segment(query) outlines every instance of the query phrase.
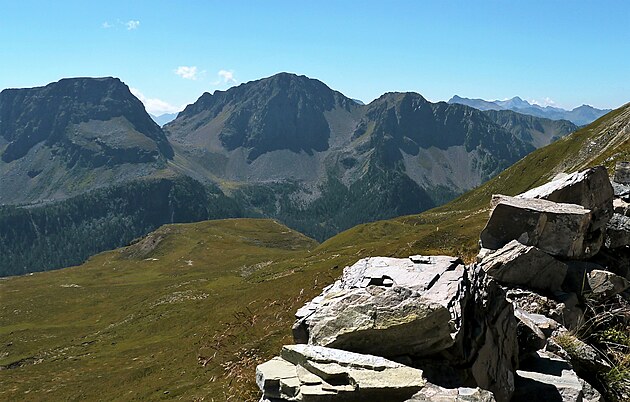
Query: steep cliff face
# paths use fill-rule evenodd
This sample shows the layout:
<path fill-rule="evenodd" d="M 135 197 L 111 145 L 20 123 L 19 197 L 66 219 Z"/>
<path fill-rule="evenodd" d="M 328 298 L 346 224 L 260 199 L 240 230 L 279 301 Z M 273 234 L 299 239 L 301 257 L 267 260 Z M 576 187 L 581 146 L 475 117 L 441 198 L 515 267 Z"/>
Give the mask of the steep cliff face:
<path fill-rule="evenodd" d="M 0 93 L 0 177 L 0 203 L 19 203 L 64 198 L 92 189 L 144 176 L 163 168 L 167 159 L 173 158 L 174 153 L 166 137 L 158 125 L 149 117 L 140 101 L 131 94 L 128 87 L 117 78 L 74 78 L 61 80 L 43 87 L 24 89 L 6 89 Z"/>

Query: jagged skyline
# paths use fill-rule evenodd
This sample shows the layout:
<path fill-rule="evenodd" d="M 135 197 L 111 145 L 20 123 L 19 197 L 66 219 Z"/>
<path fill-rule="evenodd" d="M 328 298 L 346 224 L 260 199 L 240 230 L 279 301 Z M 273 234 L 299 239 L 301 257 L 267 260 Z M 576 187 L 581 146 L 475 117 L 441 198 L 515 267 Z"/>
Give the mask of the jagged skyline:
<path fill-rule="evenodd" d="M 491 1 L 461 3 L 434 1 L 422 2 L 402 1 L 391 4 L 370 1 L 321 4 L 278 1 L 255 3 L 240 1 L 226 3 L 212 2 L 178 4 L 140 1 L 131 3 L 119 1 L 98 4 L 70 1 L 59 4 L 25 1 L 13 4 L 4 1 L 0 6 L 0 34 L 3 40 L 0 88 L 39 86 L 65 77 L 88 76 L 117 76 L 128 84 L 150 113 L 158 114 L 174 112 L 193 102 L 204 92 L 211 92 L 285 71 L 317 78 L 350 97 L 368 102 L 389 91 L 415 91 L 433 101 L 447 100 L 455 94 L 470 98 L 504 99 L 516 96 L 543 105 L 550 104 L 569 109 L 586 103 L 599 108 L 615 108 L 627 102 L 630 85 L 626 79 L 630 66 L 630 36 L 626 26 L 630 5 L 623 1 L 561 3 L 538 1 L 523 3 Z"/>

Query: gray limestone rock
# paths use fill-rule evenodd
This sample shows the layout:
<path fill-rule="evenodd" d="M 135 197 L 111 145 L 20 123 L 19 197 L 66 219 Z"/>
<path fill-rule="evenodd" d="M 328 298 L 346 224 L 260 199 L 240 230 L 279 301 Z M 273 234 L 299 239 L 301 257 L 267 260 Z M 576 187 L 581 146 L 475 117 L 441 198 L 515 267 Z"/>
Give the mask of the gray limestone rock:
<path fill-rule="evenodd" d="M 323 293 L 295 313 L 297 320 L 294 326 L 294 337 L 296 342 L 340 348 L 361 353 L 367 353 L 385 356 L 433 354 L 452 346 L 461 326 L 461 309 L 460 300 L 463 296 L 460 280 L 464 274 L 464 264 L 454 257 L 414 257 L 403 259 L 376 257 L 361 260 L 344 270 L 341 280 L 324 289 Z"/>
<path fill-rule="evenodd" d="M 489 391 L 478 388 L 458 387 L 460 388 L 445 388 L 429 383 L 427 383 L 422 389 L 405 402 L 494 402 L 496 401 L 493 394 Z"/>
<path fill-rule="evenodd" d="M 404 401 L 421 389 L 425 383 L 421 371 L 377 356 L 359 354 L 336 349 L 310 345 L 289 345 L 283 347 L 281 355 L 257 367 L 257 384 L 263 392 L 263 400 L 316 402 L 323 401 L 332 401 L 355 402 L 374 400 Z"/>
<path fill-rule="evenodd" d="M 526 246 L 514 240 L 494 252 L 486 255 L 479 264 L 486 273 L 500 282 L 505 284 L 518 285 L 534 289 L 553 292 L 561 289 L 567 273 L 567 266 L 546 253 L 533 246 Z"/>
<path fill-rule="evenodd" d="M 513 385 L 513 370 L 517 363 L 516 324 L 511 305 L 505 299 L 503 290 L 494 282 L 489 280 L 480 268 L 475 266 L 466 268 L 458 258 L 439 256 L 435 257 L 413 256 L 407 259 L 387 258 L 380 257 L 364 259 L 344 269 L 342 278 L 327 288 L 318 296 L 296 313 L 297 320 L 293 329 L 296 342 L 333 347 L 356 352 L 373 354 L 398 359 L 402 356 L 408 356 L 414 360 L 438 361 L 443 365 L 463 370 L 470 379 L 481 388 L 492 390 L 499 401 L 509 400 Z"/>
<path fill-rule="evenodd" d="M 630 287 L 630 282 L 624 278 L 611 272 L 602 270 L 593 270 L 587 273 L 587 277 L 588 285 L 593 296 L 597 298 L 608 298 L 613 296 L 622 292 Z"/>
<path fill-rule="evenodd" d="M 499 195 L 494 195 L 492 201 L 493 208 L 489 219 L 480 237 L 482 247 L 496 250 L 504 246 L 512 240 L 516 240 L 525 245 L 535 246 L 549 254 L 565 258 L 582 259 L 595 255 L 600 248 L 603 241 L 603 231 L 597 239 L 591 239 L 589 232 L 591 221 L 591 211 L 579 205 L 557 203 L 545 200 L 510 197 Z"/>
<path fill-rule="evenodd" d="M 543 199 L 559 203 L 578 204 L 592 211 L 593 217 L 590 231 L 601 230 L 612 216 L 613 207 L 612 205 L 614 192 L 605 167 L 599 166 L 579 172 L 576 172 L 545 184 L 536 188 L 530 190 L 518 196 L 521 198 L 532 198 Z"/>
<path fill-rule="evenodd" d="M 519 345 L 521 356 L 544 348 L 547 343 L 547 339 L 556 331 L 567 331 L 564 327 L 553 319 L 541 314 L 529 313 L 517 307 L 514 312 L 515 316 L 519 321 L 518 331 Z"/>
<path fill-rule="evenodd" d="M 515 392 L 512 401 L 517 402 L 548 401 L 577 402 L 583 401 L 583 389 L 579 379 L 569 363 L 547 352 L 540 351 L 523 361 L 522 360 L 520 368 L 517 372 Z"/>
<path fill-rule="evenodd" d="M 614 249 L 625 246 L 630 245 L 630 217 L 615 213 L 612 218 L 608 223 L 606 227 L 605 246 L 610 249 Z"/>
<path fill-rule="evenodd" d="M 615 167 L 614 182 L 621 184 L 630 184 L 630 162 L 622 161 L 616 163 Z"/>

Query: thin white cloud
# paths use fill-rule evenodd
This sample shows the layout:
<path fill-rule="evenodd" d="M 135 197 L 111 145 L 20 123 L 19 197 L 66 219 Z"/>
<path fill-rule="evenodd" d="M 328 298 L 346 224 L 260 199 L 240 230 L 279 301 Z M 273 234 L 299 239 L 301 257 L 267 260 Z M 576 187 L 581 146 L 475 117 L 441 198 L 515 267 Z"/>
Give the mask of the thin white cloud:
<path fill-rule="evenodd" d="M 557 105 L 556 104 L 551 98 L 547 97 L 546 96 L 543 100 L 539 101 L 535 99 L 530 100 L 530 103 L 536 105 L 543 107 L 550 106 L 554 107 Z"/>
<path fill-rule="evenodd" d="M 109 29 L 113 27 L 113 25 L 106 21 L 101 24 L 101 27 L 105 29 Z"/>
<path fill-rule="evenodd" d="M 216 86 L 222 85 L 225 84 L 236 84 L 238 81 L 235 79 L 233 70 L 225 70 L 221 69 L 217 74 L 218 78 L 218 80 L 211 82 L 211 85 Z"/>
<path fill-rule="evenodd" d="M 144 105 L 147 112 L 156 116 L 167 113 L 175 113 L 180 111 L 184 109 L 184 105 L 180 106 L 176 106 L 172 105 L 167 102 L 157 98 L 149 98 L 144 95 L 141 91 L 136 88 L 130 88 L 131 93 L 139 99 Z"/>
<path fill-rule="evenodd" d="M 130 20 L 125 23 L 127 30 L 134 30 L 138 28 L 140 24 L 140 21 L 138 20 Z"/>
<path fill-rule="evenodd" d="M 237 82 L 235 78 L 234 77 L 234 73 L 231 69 L 230 71 L 226 70 L 221 70 L 218 72 L 218 76 L 222 78 L 224 83 L 235 83 Z"/>
<path fill-rule="evenodd" d="M 180 66 L 175 70 L 175 74 L 185 79 L 194 80 L 196 80 L 198 71 L 196 66 Z"/>

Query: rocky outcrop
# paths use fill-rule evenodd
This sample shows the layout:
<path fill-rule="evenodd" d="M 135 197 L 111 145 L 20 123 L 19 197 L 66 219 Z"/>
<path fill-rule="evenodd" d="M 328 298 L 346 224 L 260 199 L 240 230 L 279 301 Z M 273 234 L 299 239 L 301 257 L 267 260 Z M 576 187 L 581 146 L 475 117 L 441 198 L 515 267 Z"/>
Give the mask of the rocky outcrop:
<path fill-rule="evenodd" d="M 517 370 L 516 385 L 516 390 L 512 400 L 514 402 L 550 401 L 569 402 L 583 401 L 584 396 L 582 384 L 569 363 L 547 352 L 538 352 L 522 362 L 520 369 Z"/>
<path fill-rule="evenodd" d="M 553 201 L 557 203 L 567 203 L 580 205 L 592 211 L 592 221 L 590 230 L 594 231 L 602 229 L 610 219 L 613 213 L 613 189 L 606 170 L 603 166 L 599 166 L 565 176 L 541 186 L 528 191 L 518 196 L 519 198 L 542 199 Z"/>
<path fill-rule="evenodd" d="M 461 261 L 453 257 L 437 256 L 430 257 L 412 256 L 407 259 L 385 258 L 380 257 L 364 259 L 345 269 L 341 279 L 325 289 L 322 294 L 298 311 L 294 332 L 296 342 L 305 342 L 413 362 L 427 371 L 427 375 L 435 380 L 432 367 L 447 361 L 453 373 L 448 383 L 456 382 L 463 378 L 492 391 L 504 401 L 510 396 L 513 379 L 511 375 L 516 364 L 517 346 L 515 342 L 516 326 L 511 307 L 500 288 L 488 283 L 484 274 L 476 267 L 465 268 Z"/>
<path fill-rule="evenodd" d="M 630 185 L 630 162 L 617 162 L 615 167 L 614 182 L 619 184 Z"/>
<path fill-rule="evenodd" d="M 595 255 L 601 246 L 604 236 L 593 240 L 589 238 L 589 231 L 592 221 L 591 211 L 579 205 L 559 203 L 540 199 L 529 199 L 497 195 L 492 198 L 493 209 L 490 218 L 481 234 L 481 247 L 488 249 L 497 250 L 513 240 L 517 240 L 524 245 L 535 246 L 552 255 L 566 258 L 583 259 Z"/>
<path fill-rule="evenodd" d="M 364 259 L 345 269 L 341 279 L 325 289 L 320 295 L 297 312 L 297 320 L 294 326 L 294 337 L 296 342 L 333 347 L 364 353 L 370 353 L 393 357 L 406 354 L 421 356 L 438 352 L 452 346 L 462 327 L 461 314 L 464 293 L 463 284 L 465 279 L 464 266 L 460 260 L 450 257 L 416 257 L 406 259 L 386 258 L 380 257 Z"/>
<path fill-rule="evenodd" d="M 465 266 L 458 258 L 443 256 L 412 256 L 408 258 L 368 257 L 344 269 L 342 277 L 297 312 L 293 332 L 297 345 L 284 347 L 280 356 L 258 367 L 258 382 L 266 400 L 286 401 L 367 400 L 365 395 L 380 395 L 378 400 L 399 401 L 597 401 L 603 398 L 593 386 L 612 368 L 599 350 L 572 335 L 589 319 L 588 326 L 600 325 L 586 314 L 601 308 L 607 309 L 630 285 L 625 276 L 616 274 L 630 268 L 630 254 L 626 245 L 612 242 L 630 236 L 622 218 L 612 214 L 612 187 L 603 182 L 604 169 L 596 168 L 570 175 L 516 197 L 493 196 L 493 209 L 481 237 L 481 248 L 476 264 Z M 408 384 L 420 387 L 404 399 L 402 393 L 412 390 Z M 608 240 L 605 247 L 600 247 L 605 235 Z M 396 381 L 388 377 L 398 370 Z M 369 385 L 360 385 L 366 377 Z"/>
<path fill-rule="evenodd" d="M 630 245 L 630 217 L 615 213 L 607 224 L 606 227 L 606 231 L 605 244 L 607 248 L 614 249 Z"/>

